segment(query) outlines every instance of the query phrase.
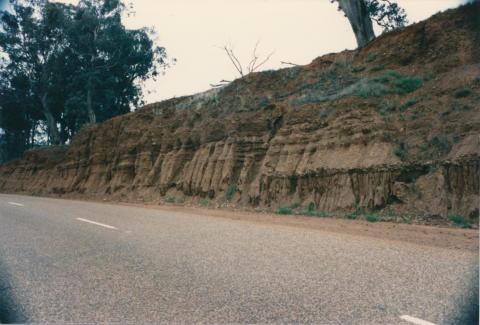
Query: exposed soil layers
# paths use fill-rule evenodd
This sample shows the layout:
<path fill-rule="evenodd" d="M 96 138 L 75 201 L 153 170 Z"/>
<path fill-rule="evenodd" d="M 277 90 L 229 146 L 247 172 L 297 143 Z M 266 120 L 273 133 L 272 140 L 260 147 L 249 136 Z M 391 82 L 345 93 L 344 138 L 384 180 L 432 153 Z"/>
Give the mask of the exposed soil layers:
<path fill-rule="evenodd" d="M 473 221 L 478 216 L 480 168 L 480 4 L 475 4 L 446 12 L 397 32 L 385 34 L 360 51 L 347 51 L 320 57 L 307 66 L 251 74 L 225 87 L 188 97 L 178 98 L 146 106 L 136 111 L 81 130 L 69 146 L 28 151 L 22 159 L 0 166 L 0 190 L 44 195 L 51 194 L 92 197 L 107 197 L 114 200 L 157 202 L 166 196 L 177 200 L 204 201 L 237 205 L 272 208 L 297 202 L 303 206 L 314 205 L 315 209 L 327 211 L 347 211 L 357 208 L 387 211 L 392 214 L 407 213 L 427 222 L 458 214 Z"/>

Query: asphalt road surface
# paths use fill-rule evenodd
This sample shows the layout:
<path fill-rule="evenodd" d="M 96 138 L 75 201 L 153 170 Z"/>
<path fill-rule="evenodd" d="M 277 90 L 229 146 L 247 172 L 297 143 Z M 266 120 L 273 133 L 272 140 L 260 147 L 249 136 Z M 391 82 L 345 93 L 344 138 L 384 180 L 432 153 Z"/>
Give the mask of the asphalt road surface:
<path fill-rule="evenodd" d="M 128 206 L 0 194 L 0 322 L 68 323 L 288 323 L 356 324 L 474 324 L 478 306 L 478 256 L 475 252 L 417 245 L 410 243 L 377 239 L 288 226 L 262 224 L 246 221 Z"/>

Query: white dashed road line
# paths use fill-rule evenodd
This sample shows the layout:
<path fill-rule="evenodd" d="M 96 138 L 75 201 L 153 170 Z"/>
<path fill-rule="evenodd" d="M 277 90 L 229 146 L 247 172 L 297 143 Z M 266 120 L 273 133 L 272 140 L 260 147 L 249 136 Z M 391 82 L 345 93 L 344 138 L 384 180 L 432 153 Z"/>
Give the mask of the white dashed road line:
<path fill-rule="evenodd" d="M 93 221 L 86 219 L 80 218 L 76 218 L 76 220 L 89 223 L 100 226 L 110 229 L 119 230 L 116 227 L 101 223 Z"/>
<path fill-rule="evenodd" d="M 400 316 L 401 319 L 414 324 L 419 325 L 437 325 L 431 322 L 427 321 L 414 317 L 407 315 L 404 315 Z"/>
<path fill-rule="evenodd" d="M 12 202 L 8 202 L 8 204 L 15 206 L 19 206 L 23 207 L 24 205 L 20 203 Z"/>

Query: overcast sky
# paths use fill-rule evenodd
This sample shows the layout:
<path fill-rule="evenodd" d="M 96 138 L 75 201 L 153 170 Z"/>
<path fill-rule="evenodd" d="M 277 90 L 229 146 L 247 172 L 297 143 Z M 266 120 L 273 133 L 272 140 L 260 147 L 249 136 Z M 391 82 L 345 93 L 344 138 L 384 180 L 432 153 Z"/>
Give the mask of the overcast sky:
<path fill-rule="evenodd" d="M 259 41 L 259 53 L 267 54 L 273 51 L 276 52 L 262 69 L 277 69 L 285 66 L 280 61 L 288 61 L 300 64 L 307 64 L 320 55 L 355 48 L 355 39 L 348 22 L 341 12 L 337 12 L 337 7 L 328 0 L 133 0 L 135 15 L 124 19 L 125 24 L 131 28 L 154 26 L 157 31 L 159 43 L 166 48 L 169 56 L 177 59 L 177 63 L 155 82 L 148 81 L 145 88 L 147 103 L 176 96 L 182 96 L 209 89 L 211 83 L 216 83 L 223 79 L 231 80 L 237 77 L 236 72 L 223 51 L 217 47 L 227 44 L 232 46 L 240 60 L 246 64 L 249 60 L 255 43 Z M 413 23 L 427 18 L 436 12 L 458 6 L 463 0 L 398 0 L 397 2 L 406 10 L 409 21 Z M 62 1 L 76 4 L 76 0 Z"/>

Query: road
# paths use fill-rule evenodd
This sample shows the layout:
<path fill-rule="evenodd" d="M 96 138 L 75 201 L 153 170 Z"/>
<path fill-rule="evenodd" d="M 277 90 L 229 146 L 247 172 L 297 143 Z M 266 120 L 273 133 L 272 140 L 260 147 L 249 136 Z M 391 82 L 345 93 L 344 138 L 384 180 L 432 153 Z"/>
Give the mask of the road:
<path fill-rule="evenodd" d="M 266 224 L 173 211 L 109 204 L 1 194 L 0 199 L 0 309 L 2 322 L 73 323 L 312 323 L 331 324 L 429 324 L 422 321 L 438 324 L 473 324 L 478 304 L 478 255 L 473 251 L 455 250 L 305 228 Z"/>

